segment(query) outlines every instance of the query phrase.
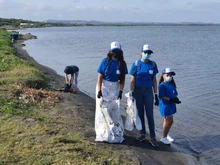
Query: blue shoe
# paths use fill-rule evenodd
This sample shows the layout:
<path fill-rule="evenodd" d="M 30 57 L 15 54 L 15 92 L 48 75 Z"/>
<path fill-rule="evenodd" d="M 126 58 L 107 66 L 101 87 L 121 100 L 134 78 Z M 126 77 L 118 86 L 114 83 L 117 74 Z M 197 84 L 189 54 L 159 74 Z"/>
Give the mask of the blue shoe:
<path fill-rule="evenodd" d="M 154 147 L 158 147 L 158 146 L 157 142 L 155 138 L 151 138 L 149 141 L 150 144 Z"/>
<path fill-rule="evenodd" d="M 144 134 L 140 135 L 141 136 L 135 139 L 141 142 L 146 140 L 146 138 Z"/>

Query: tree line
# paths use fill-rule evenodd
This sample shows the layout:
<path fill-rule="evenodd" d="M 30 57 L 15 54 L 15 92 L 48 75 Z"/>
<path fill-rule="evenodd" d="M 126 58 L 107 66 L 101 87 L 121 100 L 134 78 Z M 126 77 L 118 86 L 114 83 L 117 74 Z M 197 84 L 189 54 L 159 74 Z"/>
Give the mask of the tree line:
<path fill-rule="evenodd" d="M 52 23 L 44 22 L 34 21 L 21 19 L 9 18 L 0 18 L 0 27 L 5 27 L 6 29 L 10 27 L 13 28 L 26 28 L 39 27 L 43 27 L 60 26 L 66 26 L 65 24 L 59 23 Z M 25 23 L 25 25 L 21 25 L 21 23 Z"/>

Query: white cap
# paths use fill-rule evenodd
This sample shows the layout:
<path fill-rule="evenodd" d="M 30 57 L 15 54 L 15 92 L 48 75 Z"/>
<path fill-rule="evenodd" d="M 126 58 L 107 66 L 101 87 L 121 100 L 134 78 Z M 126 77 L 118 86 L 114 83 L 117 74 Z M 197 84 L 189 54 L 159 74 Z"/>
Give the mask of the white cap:
<path fill-rule="evenodd" d="M 112 42 L 111 45 L 110 50 L 118 49 L 121 50 L 121 46 L 119 42 Z"/>
<path fill-rule="evenodd" d="M 142 46 L 141 52 L 145 52 L 150 51 L 152 54 L 153 52 L 151 46 L 147 44 L 146 44 Z"/>
<path fill-rule="evenodd" d="M 165 74 L 170 74 L 175 75 L 175 72 L 170 69 L 172 68 L 165 68 L 164 70 L 163 68 L 162 75 Z"/>

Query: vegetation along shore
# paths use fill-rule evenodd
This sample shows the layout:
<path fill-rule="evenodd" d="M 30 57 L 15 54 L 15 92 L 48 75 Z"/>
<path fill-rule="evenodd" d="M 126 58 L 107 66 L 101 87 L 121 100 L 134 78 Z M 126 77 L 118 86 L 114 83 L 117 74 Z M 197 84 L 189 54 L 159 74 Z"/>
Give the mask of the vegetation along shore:
<path fill-rule="evenodd" d="M 166 164 L 179 165 L 193 164 L 195 159 L 182 154 L 177 150 L 169 146 L 162 145 L 158 148 L 152 148 L 148 142 L 141 143 L 136 141 L 137 131 L 125 132 L 125 141 L 121 144 L 95 143 L 94 123 L 95 113 L 95 100 L 81 92 L 77 94 L 56 91 L 57 88 L 63 86 L 64 78 L 48 67 L 39 64 L 21 47 L 25 46 L 22 42 L 27 39 L 36 39 L 36 36 L 31 34 L 19 35 L 18 39 L 12 44 L 10 36 L 12 32 L 8 32 L 5 30 L 0 30 L 0 138 L 0 164 L 34 164 L 38 165 L 49 164 L 101 164 L 106 165 L 110 164 L 114 165 L 121 164 L 133 164 L 168 165 Z"/>

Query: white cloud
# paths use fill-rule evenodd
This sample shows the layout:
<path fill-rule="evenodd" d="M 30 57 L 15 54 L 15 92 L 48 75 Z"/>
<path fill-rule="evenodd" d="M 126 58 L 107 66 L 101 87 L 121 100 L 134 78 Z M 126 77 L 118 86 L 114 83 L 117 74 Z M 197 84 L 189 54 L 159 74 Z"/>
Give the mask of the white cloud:
<path fill-rule="evenodd" d="M 74 8 L 78 9 L 82 9 L 84 10 L 88 7 L 83 6 L 77 6 Z"/>
<path fill-rule="evenodd" d="M 220 2 L 217 0 L 212 0 L 211 2 L 207 0 L 187 0 L 183 1 L 169 0 L 125 0 L 101 0 L 92 0 L 94 1 L 86 0 L 67 0 L 60 2 L 61 1 L 43 0 L 0 0 L 0 17 L 11 18 L 19 18 L 33 20 L 61 19 L 74 19 L 95 20 L 106 21 L 104 20 L 113 21 L 129 21 L 138 22 L 142 21 L 159 22 L 170 22 L 193 21 L 210 22 L 208 21 L 216 22 L 220 23 L 220 19 L 216 15 L 220 15 Z"/>

